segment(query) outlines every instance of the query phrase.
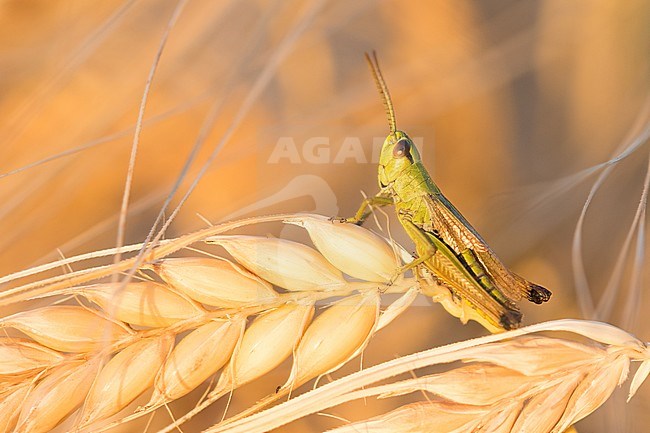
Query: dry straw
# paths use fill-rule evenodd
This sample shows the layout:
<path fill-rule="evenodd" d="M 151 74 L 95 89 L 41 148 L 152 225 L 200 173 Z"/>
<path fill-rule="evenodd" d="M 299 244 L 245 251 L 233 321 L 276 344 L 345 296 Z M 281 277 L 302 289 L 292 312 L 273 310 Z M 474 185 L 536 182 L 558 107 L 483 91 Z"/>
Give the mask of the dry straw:
<path fill-rule="evenodd" d="M 398 246 L 366 229 L 311 215 L 282 215 L 244 220 L 213 227 L 156 245 L 129 282 L 106 282 L 107 278 L 131 269 L 136 260 L 131 257 L 112 265 L 86 269 L 14 287 L 0 295 L 2 305 L 46 297 L 51 305 L 27 310 L 0 319 L 6 336 L 0 339 L 0 432 L 47 432 L 62 422 L 69 431 L 102 431 L 158 410 L 208 382 L 213 384 L 203 400 L 160 432 L 171 431 L 239 387 L 267 374 L 290 356 L 293 360 L 290 376 L 279 389 L 246 410 L 208 429 L 213 432 L 261 432 L 355 399 L 387 398 L 410 393 L 425 393 L 425 399 L 364 420 L 342 424 L 335 432 L 563 432 L 601 405 L 627 377 L 630 361 L 643 361 L 631 384 L 631 397 L 650 371 L 650 355 L 646 345 L 624 331 L 601 323 L 578 321 L 552 322 L 427 351 L 365 369 L 294 398 L 298 386 L 329 373 L 361 354 L 375 333 L 404 312 L 419 293 L 430 296 L 463 321 L 476 320 L 495 332 L 476 312 L 426 274 L 393 280 L 395 270 L 410 257 Z M 276 220 L 305 228 L 313 242 L 312 246 L 281 239 L 227 234 L 234 228 Z M 198 242 L 221 246 L 234 261 L 224 257 L 169 257 L 173 253 Z M 65 260 L 5 278 L 10 281 L 85 258 L 112 255 L 114 250 Z M 438 364 L 449 364 L 445 372 L 396 381 L 399 374 Z M 382 311 L 379 302 L 385 291 L 403 295 Z M 537 335 L 541 331 L 571 332 L 572 339 Z M 136 409 L 129 405 L 142 394 L 148 394 L 148 403 Z M 120 254 L 138 250 L 140 246 L 120 248 Z M 267 409 L 279 400 L 288 401 Z"/>

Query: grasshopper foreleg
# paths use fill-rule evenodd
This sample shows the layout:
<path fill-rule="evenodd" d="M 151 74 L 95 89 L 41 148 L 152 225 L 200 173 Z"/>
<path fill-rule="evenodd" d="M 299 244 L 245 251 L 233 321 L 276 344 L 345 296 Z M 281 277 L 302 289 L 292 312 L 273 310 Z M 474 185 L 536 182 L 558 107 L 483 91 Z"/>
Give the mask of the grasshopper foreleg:
<path fill-rule="evenodd" d="M 362 225 L 365 220 L 372 212 L 372 207 L 380 207 L 388 205 L 393 204 L 393 198 L 379 194 L 375 196 L 364 199 L 354 217 L 348 218 L 341 218 L 336 220 L 341 222 L 352 223 L 358 225 Z"/>

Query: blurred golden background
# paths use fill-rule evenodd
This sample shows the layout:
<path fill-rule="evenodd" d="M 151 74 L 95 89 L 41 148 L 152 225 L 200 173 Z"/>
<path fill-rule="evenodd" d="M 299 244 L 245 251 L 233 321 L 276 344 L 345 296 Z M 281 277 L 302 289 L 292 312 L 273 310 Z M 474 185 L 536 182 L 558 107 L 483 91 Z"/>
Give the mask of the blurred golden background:
<path fill-rule="evenodd" d="M 575 289 L 571 247 L 580 211 L 599 171 L 584 171 L 615 156 L 647 126 L 650 67 L 650 2 L 646 0 L 517 1 L 513 0 L 371 1 L 191 0 L 185 6 L 169 34 L 148 97 L 137 160 L 127 230 L 127 244 L 143 241 L 198 139 L 208 133 L 173 202 L 168 215 L 216 148 L 219 152 L 167 232 L 169 238 L 206 226 L 198 214 L 213 222 L 245 215 L 306 211 L 348 216 L 355 212 L 364 192 L 371 196 L 377 189 L 373 150 L 388 132 L 384 111 L 362 54 L 375 49 L 394 100 L 398 127 L 417 139 L 431 176 L 511 268 L 555 292 L 550 304 L 525 309 L 527 323 L 566 317 L 583 317 Z M 138 112 L 151 65 L 178 2 L 165 0 L 87 2 L 82 0 L 16 1 L 0 2 L 0 275 L 49 261 L 115 245 L 117 222 Z M 596 304 L 608 285 L 641 197 L 648 149 L 642 145 L 614 168 L 587 212 L 583 234 L 583 260 L 591 294 Z M 367 365 L 426 348 L 485 333 L 477 324 L 463 325 L 424 300 L 373 339 L 363 358 Z M 581 432 L 641 432 L 649 424 L 650 392 L 647 385 L 625 406 L 625 386 L 609 405 L 578 425 Z M 650 340 L 650 326 L 642 318 L 650 303 L 630 264 L 623 267 L 610 313 L 599 317 Z M 284 381 L 286 369 L 234 392 L 231 415 Z M 341 421 L 315 416 L 285 427 L 282 431 L 320 431 L 339 425 Z M 337 408 L 336 415 L 353 419 L 392 407 L 393 401 Z M 197 431 L 222 417 L 223 403 L 186 427 L 185 431 Z M 172 406 L 176 414 L 195 404 L 199 391 Z M 408 248 L 412 245 L 400 230 L 393 229 L 395 238 Z M 280 234 L 278 227 L 259 227 L 259 233 Z M 283 229 L 281 236 L 299 238 L 299 230 Z M 359 368 L 356 360 L 343 371 Z"/>

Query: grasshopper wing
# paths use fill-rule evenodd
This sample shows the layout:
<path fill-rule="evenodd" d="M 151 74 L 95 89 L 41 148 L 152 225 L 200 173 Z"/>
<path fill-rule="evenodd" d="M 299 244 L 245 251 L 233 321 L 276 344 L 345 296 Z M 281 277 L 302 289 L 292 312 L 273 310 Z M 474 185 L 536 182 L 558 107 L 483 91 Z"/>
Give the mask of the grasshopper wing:
<path fill-rule="evenodd" d="M 484 270 L 491 278 L 499 289 L 511 299 L 518 300 L 524 297 L 530 301 L 539 304 L 550 300 L 551 292 L 543 287 L 528 281 L 508 269 L 500 260 L 478 233 L 464 217 L 442 193 L 435 193 L 427 196 L 425 202 L 431 216 L 431 226 L 423 228 L 436 234 L 459 255 L 467 250 L 471 250 L 480 262 Z"/>

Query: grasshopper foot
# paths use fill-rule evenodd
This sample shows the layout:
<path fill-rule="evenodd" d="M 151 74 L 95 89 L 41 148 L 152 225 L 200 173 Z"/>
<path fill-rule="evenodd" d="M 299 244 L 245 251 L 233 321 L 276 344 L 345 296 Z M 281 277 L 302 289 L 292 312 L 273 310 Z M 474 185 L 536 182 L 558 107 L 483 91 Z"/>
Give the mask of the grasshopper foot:
<path fill-rule="evenodd" d="M 396 271 L 385 284 L 386 284 L 386 287 L 391 287 L 402 275 L 404 271 L 400 268 L 396 270 Z"/>
<path fill-rule="evenodd" d="M 399 276 L 399 274 L 395 275 L 394 275 L 384 283 L 383 284 L 383 285 L 379 287 L 379 291 L 381 294 L 386 293 L 389 289 L 395 282 Z"/>
<path fill-rule="evenodd" d="M 357 219 L 353 217 L 349 218 L 337 217 L 330 217 L 329 219 L 330 221 L 343 224 L 343 223 L 347 223 L 351 224 L 360 225 L 362 224 L 362 221 Z"/>
<path fill-rule="evenodd" d="M 342 223 L 346 222 L 346 218 L 345 218 L 334 216 L 330 217 L 329 216 L 329 221 L 333 222 Z"/>

